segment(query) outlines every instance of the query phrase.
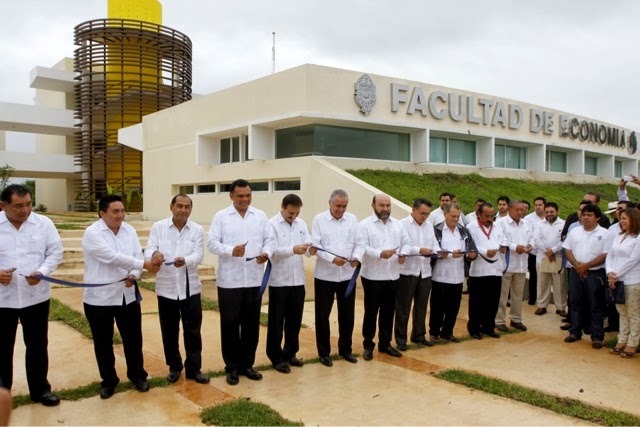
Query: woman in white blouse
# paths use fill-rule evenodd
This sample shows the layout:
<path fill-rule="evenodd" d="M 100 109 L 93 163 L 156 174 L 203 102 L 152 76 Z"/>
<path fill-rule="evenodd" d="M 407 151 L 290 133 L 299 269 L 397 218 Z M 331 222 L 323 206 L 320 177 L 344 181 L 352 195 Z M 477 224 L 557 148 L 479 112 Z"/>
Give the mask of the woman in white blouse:
<path fill-rule="evenodd" d="M 606 268 L 610 290 L 614 291 L 616 282 L 623 282 L 625 303 L 615 305 L 620 315 L 620 329 L 617 345 L 611 350 L 611 354 L 619 354 L 624 358 L 632 358 L 636 352 L 640 337 L 640 240 L 637 236 L 640 232 L 640 212 L 634 207 L 621 212 L 619 224 L 621 231 L 615 238 L 606 259 Z"/>

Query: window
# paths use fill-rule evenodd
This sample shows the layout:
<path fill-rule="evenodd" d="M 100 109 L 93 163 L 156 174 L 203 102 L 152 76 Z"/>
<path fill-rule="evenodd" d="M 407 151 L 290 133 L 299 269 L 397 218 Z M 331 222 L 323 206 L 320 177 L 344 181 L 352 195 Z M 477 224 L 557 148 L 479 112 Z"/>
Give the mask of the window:
<path fill-rule="evenodd" d="M 437 163 L 443 163 L 465 165 L 476 165 L 476 141 L 471 141 L 433 137 L 430 140 L 429 156 L 430 162 Z"/>
<path fill-rule="evenodd" d="M 284 129 L 276 131 L 276 158 L 286 158 L 315 155 L 341 157 L 362 158 L 403 161 L 410 161 L 410 138 L 408 133 L 401 133 L 364 129 L 319 125 L 309 125 Z"/>
<path fill-rule="evenodd" d="M 231 183 L 227 183 L 223 184 L 220 184 L 220 193 L 229 193 L 231 188 Z"/>
<path fill-rule="evenodd" d="M 226 163 L 230 163 L 231 159 L 231 140 L 230 138 L 220 139 L 220 162 L 221 164 Z"/>
<path fill-rule="evenodd" d="M 184 186 L 179 186 L 178 190 L 179 194 L 194 194 L 194 186 L 192 185 L 186 185 Z"/>
<path fill-rule="evenodd" d="M 614 177 L 618 178 L 622 178 L 623 174 L 622 173 L 622 166 L 623 168 L 622 161 L 620 161 L 616 160 L 614 163 Z"/>
<path fill-rule="evenodd" d="M 216 188 L 215 184 L 207 184 L 205 185 L 198 185 L 197 188 L 198 194 L 207 193 L 214 193 L 216 192 Z"/>
<path fill-rule="evenodd" d="M 239 141 L 239 137 L 233 137 L 232 140 L 232 162 L 239 162 L 240 157 L 240 153 L 239 146 L 240 146 Z"/>
<path fill-rule="evenodd" d="M 546 171 L 551 172 L 567 172 L 567 154 L 563 152 L 547 151 L 546 162 Z"/>
<path fill-rule="evenodd" d="M 597 158 L 595 157 L 585 156 L 585 161 L 584 172 L 586 175 L 590 175 L 597 176 Z"/>
<path fill-rule="evenodd" d="M 248 161 L 253 160 L 249 158 L 249 140 L 248 135 L 245 135 L 244 148 L 244 160 L 246 161 Z"/>
<path fill-rule="evenodd" d="M 252 191 L 259 192 L 264 192 L 269 191 L 269 183 L 268 181 L 265 181 L 261 182 L 251 182 Z"/>
<path fill-rule="evenodd" d="M 300 189 L 300 181 L 298 180 L 296 181 L 275 181 L 274 184 L 274 190 L 277 191 L 299 191 Z"/>
<path fill-rule="evenodd" d="M 433 163 L 447 163 L 447 142 L 446 138 L 437 138 L 433 137 L 435 138 L 430 138 L 429 155 L 429 161 Z"/>
<path fill-rule="evenodd" d="M 240 161 L 240 137 L 233 137 L 231 138 L 224 138 L 220 140 L 220 162 L 221 164 Z"/>
<path fill-rule="evenodd" d="M 498 168 L 521 169 L 527 169 L 527 147 L 515 147 L 495 144 L 495 167 Z"/>
<path fill-rule="evenodd" d="M 449 139 L 449 149 L 448 154 L 449 156 L 448 163 L 451 164 L 467 165 L 476 166 L 476 145 L 475 141 Z"/>

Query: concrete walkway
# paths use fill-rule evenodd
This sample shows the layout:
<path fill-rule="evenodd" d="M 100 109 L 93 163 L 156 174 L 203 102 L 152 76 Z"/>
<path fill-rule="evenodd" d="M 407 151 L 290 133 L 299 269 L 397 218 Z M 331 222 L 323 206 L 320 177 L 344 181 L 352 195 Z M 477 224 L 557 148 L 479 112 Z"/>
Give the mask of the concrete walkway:
<path fill-rule="evenodd" d="M 167 388 L 152 388 L 149 393 L 123 392 L 104 402 L 97 396 L 77 402 L 63 401 L 58 407 L 47 408 L 37 403 L 16 408 L 11 419 L 11 425 L 200 425 L 199 410 L 238 398 L 247 398 L 267 404 L 288 419 L 301 421 L 307 425 L 585 425 L 582 421 L 447 382 L 434 377 L 433 373 L 452 368 L 459 368 L 506 380 L 559 396 L 577 399 L 596 406 L 618 409 L 640 416 L 640 395 L 635 392 L 640 376 L 640 358 L 625 360 L 609 354 L 608 349 L 592 350 L 588 339 L 571 344 L 562 342 L 567 333 L 560 330 L 560 318 L 550 309 L 550 314 L 534 316 L 535 307 L 524 304 L 524 321 L 530 331 L 494 339 L 488 338 L 407 351 L 401 359 L 374 352 L 374 361 L 366 362 L 361 357 L 355 365 L 342 360 L 336 361 L 331 369 L 316 363 L 293 369 L 288 375 L 267 369 L 261 382 L 253 382 L 241 377 L 239 386 L 227 386 L 224 377 L 214 378 L 208 386 L 182 379 Z M 49 336 L 50 382 L 55 390 L 79 387 L 100 380 L 91 341 L 61 322 L 50 322 Z M 165 377 L 169 368 L 165 366 L 157 310 L 157 301 L 153 292 L 142 290 L 144 299 L 142 303 L 145 365 L 151 377 Z M 224 368 L 220 350 L 219 317 L 218 312 L 206 311 L 203 322 L 203 371 L 218 371 Z M 299 357 L 309 359 L 317 357 L 315 342 L 313 302 L 306 302 Z M 28 394 L 24 369 L 24 347 L 19 329 L 14 360 L 15 378 L 12 394 Z M 52 297 L 82 313 L 82 293 L 79 289 L 61 288 L 52 290 Z M 363 292 L 360 286 L 356 292 L 356 324 L 353 336 L 353 352 L 362 353 Z M 455 335 L 466 337 L 467 295 L 463 297 Z M 115 346 L 116 366 L 122 381 L 127 380 L 122 346 Z M 265 353 L 266 328 L 262 327 L 256 365 L 269 363 Z M 331 318 L 333 349 L 337 350 L 337 315 L 335 305 Z M 207 281 L 202 295 L 216 300 L 215 282 Z M 313 286 L 307 285 L 307 299 L 313 299 Z"/>

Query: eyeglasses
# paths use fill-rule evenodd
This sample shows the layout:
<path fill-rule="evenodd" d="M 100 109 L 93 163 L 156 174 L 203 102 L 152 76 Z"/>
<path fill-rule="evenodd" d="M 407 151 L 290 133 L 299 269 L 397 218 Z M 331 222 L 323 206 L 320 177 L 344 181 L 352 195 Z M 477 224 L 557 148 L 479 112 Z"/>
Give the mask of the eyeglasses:
<path fill-rule="evenodd" d="M 619 207 L 615 209 L 617 210 L 615 211 L 623 211 L 627 208 Z"/>

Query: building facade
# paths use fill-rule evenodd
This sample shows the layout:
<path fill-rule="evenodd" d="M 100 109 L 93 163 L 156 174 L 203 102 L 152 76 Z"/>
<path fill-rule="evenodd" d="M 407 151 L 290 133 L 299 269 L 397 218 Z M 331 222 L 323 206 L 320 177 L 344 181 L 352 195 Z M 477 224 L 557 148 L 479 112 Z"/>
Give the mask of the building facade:
<path fill-rule="evenodd" d="M 280 198 L 273 195 L 297 191 L 305 202 L 305 210 L 310 215 L 324 209 L 331 190 L 339 187 L 352 192 L 363 215 L 369 215 L 370 196 L 376 191 L 343 171 L 348 168 L 390 169 L 423 173 L 435 172 L 476 173 L 491 177 L 511 177 L 536 180 L 587 182 L 612 182 L 615 178 L 638 172 L 637 139 L 632 130 L 573 114 L 508 99 L 405 80 L 307 64 L 202 97 L 145 117 L 142 123 L 120 131 L 119 142 L 144 150 L 144 214 L 151 219 L 162 217 L 168 199 L 179 192 L 192 194 L 202 222 L 209 221 L 214 211 L 228 205 L 228 185 L 239 176 L 254 183 L 254 203 L 268 212 L 275 212 Z"/>

